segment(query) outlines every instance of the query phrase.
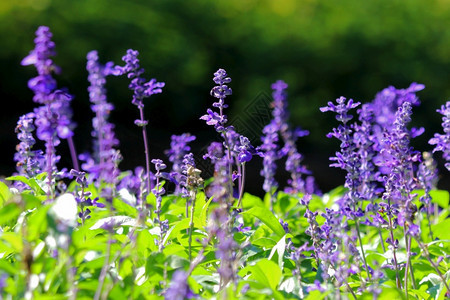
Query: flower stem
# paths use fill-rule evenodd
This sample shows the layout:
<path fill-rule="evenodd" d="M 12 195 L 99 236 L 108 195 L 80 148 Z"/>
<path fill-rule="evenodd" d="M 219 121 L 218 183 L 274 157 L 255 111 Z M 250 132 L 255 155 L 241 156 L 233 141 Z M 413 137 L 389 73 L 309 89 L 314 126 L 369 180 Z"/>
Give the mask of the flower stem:
<path fill-rule="evenodd" d="M 188 244 L 189 242 L 189 261 L 192 262 L 192 249 L 191 249 L 193 229 L 194 227 L 194 217 L 195 205 L 196 191 L 194 191 L 192 196 L 191 199 L 192 199 L 191 210 L 190 222 L 189 227 L 190 225 Z"/>
<path fill-rule="evenodd" d="M 243 194 L 245 183 L 245 163 L 242 163 L 241 183 L 240 189 L 239 198 L 237 206 L 242 206 L 242 200 Z"/>
<path fill-rule="evenodd" d="M 148 141 L 146 129 L 146 125 L 143 125 L 142 128 L 143 139 L 144 145 L 144 149 L 146 164 L 146 185 L 147 191 L 141 204 L 142 205 L 142 209 L 145 207 L 146 197 L 150 192 L 151 188 L 150 181 L 150 159 L 148 145 Z M 145 122 L 144 117 L 143 107 L 139 107 L 140 116 L 140 120 L 141 120 L 143 124 Z"/>
<path fill-rule="evenodd" d="M 447 290 L 448 293 L 450 293 L 450 288 L 447 282 L 436 264 L 431 258 L 426 245 L 424 245 L 416 236 L 415 238 L 419 246 L 422 250 L 425 256 L 430 263 L 438 274 Z"/>
<path fill-rule="evenodd" d="M 406 229 L 406 223 L 404 227 L 404 232 L 405 240 L 407 251 L 406 256 L 407 254 L 405 270 L 404 282 L 405 292 L 405 296 L 406 300 L 410 299 L 409 298 L 408 289 L 408 275 L 410 259 L 410 245 L 408 242 L 408 237 Z"/>
<path fill-rule="evenodd" d="M 67 140 L 69 147 L 71 157 L 73 166 L 75 170 L 80 171 L 79 163 L 78 162 L 76 149 L 73 140 L 72 136 L 71 136 L 67 138 Z"/>
<path fill-rule="evenodd" d="M 362 239 L 361 237 L 359 225 L 359 221 L 357 217 L 355 220 L 355 222 L 356 228 L 360 245 L 361 252 L 362 254 L 363 260 L 367 274 L 367 275 L 370 281 L 371 279 L 371 278 L 369 270 L 366 259 L 365 254 L 363 247 Z"/>
<path fill-rule="evenodd" d="M 46 144 L 46 149 L 47 163 L 46 167 L 48 183 L 47 200 L 49 201 L 53 201 L 54 196 L 53 189 L 53 173 L 53 161 L 52 159 L 54 155 L 55 149 L 53 145 L 53 140 L 49 139 Z"/>
<path fill-rule="evenodd" d="M 396 282 L 397 288 L 401 289 L 401 282 L 400 282 L 398 266 L 396 255 L 395 247 L 394 246 L 392 247 L 394 263 L 396 275 Z M 394 243 L 394 239 L 392 221 L 390 214 L 388 214 L 389 223 L 389 227 L 390 235 L 393 245 Z M 390 207 L 390 202 L 389 205 Z"/>
<path fill-rule="evenodd" d="M 95 295 L 93 299 L 95 300 L 99 300 L 100 299 L 104 283 L 109 265 L 111 250 L 112 237 L 112 233 L 110 231 L 109 235 L 108 244 L 105 256 L 105 260 L 100 274 L 99 277 L 97 289 Z"/>

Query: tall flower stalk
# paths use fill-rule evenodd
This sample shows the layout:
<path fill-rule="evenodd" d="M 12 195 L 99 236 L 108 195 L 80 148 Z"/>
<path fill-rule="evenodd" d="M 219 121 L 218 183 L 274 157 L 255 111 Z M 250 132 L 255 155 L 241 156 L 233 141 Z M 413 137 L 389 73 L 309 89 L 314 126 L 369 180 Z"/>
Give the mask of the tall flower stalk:
<path fill-rule="evenodd" d="M 210 93 L 213 97 L 217 99 L 212 105 L 214 108 L 218 108 L 218 112 L 208 108 L 206 114 L 199 118 L 205 120 L 207 125 L 212 125 L 221 136 L 223 140 L 225 155 L 219 159 L 226 166 L 228 179 L 227 181 L 230 200 L 233 195 L 233 182 L 238 179 L 238 206 L 242 205 L 241 201 L 245 184 L 245 164 L 251 160 L 253 155 L 261 155 L 258 148 L 254 148 L 246 137 L 241 135 L 236 132 L 233 126 L 227 126 L 227 117 L 224 113 L 224 109 L 228 107 L 225 101 L 226 97 L 232 94 L 232 90 L 227 84 L 231 82 L 231 79 L 223 68 L 214 73 L 213 81 L 218 85 L 213 87 Z M 233 173 L 233 165 L 236 164 L 237 172 Z"/>
<path fill-rule="evenodd" d="M 332 130 L 326 137 L 335 137 L 341 141 L 341 152 L 336 152 L 336 156 L 329 159 L 336 162 L 329 166 L 341 168 L 347 172 L 344 186 L 349 189 L 339 203 L 341 213 L 350 219 L 354 220 L 358 239 L 363 260 L 367 275 L 370 281 L 370 273 L 366 259 L 363 246 L 360 230 L 359 218 L 365 215 L 357 203 L 362 200 L 360 191 L 361 181 L 361 173 L 362 158 L 357 148 L 354 135 L 354 131 L 348 122 L 354 117 L 348 113 L 350 110 L 359 106 L 359 102 L 354 103 L 352 99 L 348 100 L 344 97 L 341 97 L 336 100 L 336 106 L 333 102 L 328 102 L 328 106 L 319 109 L 323 112 L 331 111 L 336 113 L 336 119 L 343 124 Z"/>
<path fill-rule="evenodd" d="M 94 146 L 93 157 L 85 157 L 86 162 L 82 167 L 91 174 L 90 179 L 99 182 L 105 182 L 111 185 L 115 185 L 119 172 L 117 167 L 120 160 L 120 152 L 114 148 L 120 144 L 114 133 L 114 125 L 108 121 L 111 112 L 115 107 L 107 101 L 105 85 L 107 76 L 115 74 L 113 62 L 109 62 L 104 65 L 100 65 L 97 51 L 93 50 L 87 54 L 87 64 L 86 68 L 89 74 L 88 79 L 90 86 L 88 87 L 89 97 L 92 104 L 91 108 L 95 115 L 92 121 L 93 129 L 91 134 L 94 139 Z"/>
<path fill-rule="evenodd" d="M 45 151 L 46 165 L 44 169 L 47 173 L 48 188 L 47 195 L 47 199 L 54 199 L 54 193 L 53 188 L 54 174 L 57 170 L 56 165 L 60 158 L 56 155 L 56 148 L 59 144 L 61 139 L 67 139 L 69 144 L 70 151 L 75 169 L 79 169 L 75 148 L 72 140 L 74 124 L 71 120 L 72 112 L 70 108 L 70 102 L 73 97 L 64 90 L 58 89 L 56 81 L 52 76 L 53 73 L 60 73 L 60 68 L 53 63 L 51 57 L 55 55 L 55 43 L 51 40 L 52 34 L 47 26 L 41 26 L 36 30 L 35 47 L 21 62 L 22 65 L 35 65 L 39 76 L 33 78 L 28 81 L 28 86 L 34 93 L 33 101 L 42 105 L 34 110 L 35 118 L 35 124 L 37 128 L 37 137 L 41 140 L 45 142 Z"/>
<path fill-rule="evenodd" d="M 273 100 L 272 104 L 273 108 L 272 115 L 273 117 L 270 123 L 263 128 L 262 146 L 260 147 L 264 154 L 263 167 L 260 174 L 264 177 L 263 189 L 270 194 L 272 201 L 279 184 L 275 181 L 276 167 L 276 161 L 284 157 L 286 158 L 285 169 L 290 175 L 288 182 L 288 186 L 285 190 L 290 193 L 306 193 L 310 194 L 320 192 L 315 188 L 314 178 L 310 176 L 311 172 L 302 164 L 303 156 L 298 150 L 296 144 L 298 138 L 309 134 L 308 130 L 303 130 L 299 128 L 292 128 L 289 122 L 289 116 L 287 98 L 287 91 L 288 86 L 283 80 L 279 80 L 272 84 L 273 94 L 272 92 Z M 307 176 L 305 181 L 304 175 Z"/>
<path fill-rule="evenodd" d="M 139 110 L 139 119 L 136 119 L 134 123 L 138 126 L 142 128 L 142 132 L 144 145 L 144 149 L 146 164 L 146 173 L 147 193 L 149 193 L 151 188 L 150 179 L 150 158 L 147 133 L 146 128 L 148 122 L 144 117 L 144 104 L 143 100 L 155 94 L 161 93 L 165 83 L 163 82 L 157 82 L 155 78 L 147 82 L 142 76 L 144 69 L 140 67 L 139 60 L 137 57 L 139 53 L 135 50 L 129 49 L 126 55 L 121 58 L 125 62 L 125 66 L 116 66 L 115 70 L 118 75 L 126 74 L 131 81 L 129 87 L 133 92 L 132 104 L 136 105 Z M 142 201 L 142 207 L 143 209 L 146 201 Z"/>
<path fill-rule="evenodd" d="M 443 153 L 443 157 L 446 161 L 445 167 L 450 171 L 450 101 L 447 101 L 444 107 L 444 105 L 436 111 L 443 115 L 442 120 L 442 125 L 444 134 L 440 134 L 436 133 L 433 138 L 429 140 L 430 145 L 435 145 L 435 149 L 434 147 L 433 152 L 440 151 Z"/>
<path fill-rule="evenodd" d="M 44 164 L 44 158 L 42 150 L 31 150 L 36 142 L 33 133 L 35 131 L 34 120 L 35 116 L 34 113 L 29 113 L 20 117 L 16 128 L 17 138 L 21 141 L 16 147 L 17 152 L 14 156 L 14 161 L 16 161 L 17 170 L 20 175 L 24 175 L 30 178 L 35 176 L 42 171 Z"/>
<path fill-rule="evenodd" d="M 385 134 L 385 143 L 390 147 L 386 147 L 384 151 L 387 151 L 389 159 L 384 162 L 385 166 L 391 170 L 386 179 L 385 190 L 382 198 L 387 202 L 388 215 L 389 221 L 390 237 L 387 241 L 392 247 L 394 258 L 396 260 L 395 251 L 398 246 L 398 241 L 394 240 L 393 229 L 395 226 L 393 218 L 396 217 L 396 224 L 403 226 L 405 238 L 407 253 L 405 272 L 405 293 L 407 293 L 408 285 L 407 287 L 408 267 L 412 268 L 410 261 L 411 252 L 410 251 L 411 238 L 418 235 L 420 230 L 418 225 L 414 224 L 415 215 L 417 208 L 413 202 L 413 196 L 411 193 L 415 185 L 415 180 L 413 167 L 413 163 L 420 160 L 420 155 L 417 151 L 413 151 L 409 144 L 410 136 L 407 124 L 411 121 L 412 107 L 411 102 L 404 102 L 397 111 L 393 130 Z M 398 263 L 394 261 L 398 281 L 397 284 L 400 288 L 398 273 L 399 270 Z M 411 274 L 413 273 L 411 268 Z"/>
<path fill-rule="evenodd" d="M 156 179 L 156 184 L 152 191 L 156 198 L 156 208 L 154 212 L 156 214 L 155 223 L 159 224 L 160 229 L 160 233 L 159 240 L 157 240 L 157 244 L 160 252 L 164 247 L 163 242 L 163 238 L 168 229 L 168 220 L 162 220 L 161 215 L 162 195 L 166 192 L 162 184 L 161 179 L 163 176 L 161 170 L 165 170 L 166 166 L 161 159 L 153 159 L 152 162 L 154 164 L 156 171 L 155 175 Z"/>

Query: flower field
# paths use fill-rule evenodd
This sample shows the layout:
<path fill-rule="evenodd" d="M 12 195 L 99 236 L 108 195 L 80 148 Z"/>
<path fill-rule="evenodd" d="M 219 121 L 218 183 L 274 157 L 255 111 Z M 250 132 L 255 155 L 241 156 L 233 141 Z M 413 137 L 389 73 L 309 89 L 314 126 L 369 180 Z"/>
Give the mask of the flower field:
<path fill-rule="evenodd" d="M 214 72 L 211 93 L 211 107 L 199 112 L 199 121 L 217 133 L 218 139 L 208 144 L 206 153 L 192 153 L 190 144 L 196 140 L 195 132 L 173 135 L 165 157 L 152 157 L 152 141 L 147 137 L 148 123 L 144 110 L 145 103 L 171 87 L 154 79 L 145 79 L 146 71 L 140 66 L 138 50 L 129 49 L 120 64 L 100 62 L 101 53 L 93 50 L 86 55 L 92 115 L 91 153 L 77 153 L 73 138 L 76 126 L 72 119 L 70 91 L 59 86 L 53 75 L 62 72 L 53 60 L 56 53 L 51 31 L 44 25 L 36 30 L 35 47 L 22 61 L 22 65 L 35 67 L 38 75 L 28 81 L 36 107 L 32 112 L 18 117 L 16 154 L 17 172 L 0 183 L 0 299 L 345 299 L 450 299 L 450 226 L 449 191 L 436 189 L 439 177 L 436 157 L 443 158 L 446 173 L 450 171 L 450 100 L 437 109 L 436 118 L 442 118 L 442 129 L 428 143 L 434 147 L 432 154 L 412 148 L 410 141 L 423 133 L 425 128 L 410 127 L 414 107 L 420 107 L 419 93 L 426 87 L 416 82 L 403 89 L 389 87 L 379 92 L 371 102 L 362 103 L 340 96 L 319 109 L 325 114 L 334 114 L 336 123 L 327 136 L 341 143 L 329 165 L 345 171 L 345 184 L 330 191 L 320 191 L 297 146 L 297 140 L 310 132 L 290 125 L 286 82 L 279 80 L 272 84 L 272 120 L 264 127 L 258 144 L 241 134 L 228 121 L 226 100 L 233 96 L 231 78 L 223 68 Z M 109 117 L 115 106 L 108 101 L 105 85 L 108 77 L 120 76 L 131 91 L 131 104 L 136 106 L 136 129 L 143 136 L 135 145 L 141 145 L 146 160 L 133 170 L 121 170 L 120 145 Z M 264 177 L 263 199 L 245 192 L 246 183 L 257 176 Z M 71 152 L 72 166 L 61 166 L 57 147 L 66 142 Z M 262 161 L 259 175 L 246 172 L 247 164 L 254 164 L 256 156 Z M 280 182 L 278 174 L 289 174 L 288 182 Z M 211 166 L 211 174 L 200 168 L 206 163 Z"/>

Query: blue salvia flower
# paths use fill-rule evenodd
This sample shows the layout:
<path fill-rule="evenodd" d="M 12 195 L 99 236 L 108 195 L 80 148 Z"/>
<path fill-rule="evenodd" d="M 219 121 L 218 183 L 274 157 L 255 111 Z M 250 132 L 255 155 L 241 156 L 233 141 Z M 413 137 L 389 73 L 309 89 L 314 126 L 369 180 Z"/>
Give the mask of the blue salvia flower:
<path fill-rule="evenodd" d="M 429 142 L 431 145 L 435 145 L 433 152 L 439 151 L 443 152 L 443 157 L 446 161 L 445 167 L 450 171 L 450 101 L 447 101 L 445 107 L 443 104 L 441 108 L 436 111 L 443 115 L 442 120 L 442 126 L 445 134 L 439 134 L 435 133 L 434 138 L 430 139 Z"/>
<path fill-rule="evenodd" d="M 165 192 L 164 188 L 161 184 L 161 180 L 163 177 L 161 170 L 165 170 L 166 166 L 161 159 L 153 159 L 151 162 L 154 164 L 156 171 L 155 175 L 156 179 L 156 183 L 154 189 L 153 187 L 152 192 L 156 198 L 156 207 L 154 213 L 157 215 L 154 222 L 160 226 L 160 235 L 159 240 L 154 241 L 159 246 L 159 251 L 162 251 L 164 247 L 163 242 L 163 238 L 168 229 L 168 220 L 161 220 L 161 212 L 162 196 Z"/>
<path fill-rule="evenodd" d="M 432 155 L 428 152 L 423 152 L 423 161 L 421 162 L 417 171 L 417 177 L 419 182 L 421 186 L 424 190 L 424 194 L 419 199 L 423 206 L 422 211 L 423 209 L 428 220 L 430 238 L 434 241 L 431 225 L 431 217 L 433 213 L 433 207 L 431 203 L 432 198 L 430 194 L 431 190 L 436 189 L 438 178 L 437 164 Z"/>
<path fill-rule="evenodd" d="M 203 155 L 203 159 L 210 159 L 212 164 L 216 165 L 215 164 L 223 157 L 223 144 L 218 142 L 212 142 L 208 147 L 207 149 L 207 153 Z"/>
<path fill-rule="evenodd" d="M 169 288 L 165 291 L 164 295 L 164 299 L 169 300 L 177 300 L 192 299 L 195 295 L 189 287 L 187 280 L 189 276 L 185 271 L 181 270 L 176 270 L 172 276 Z"/>
<path fill-rule="evenodd" d="M 263 168 L 259 174 L 264 177 L 263 190 L 267 193 L 274 193 L 278 187 L 278 183 L 275 178 L 276 171 L 277 167 L 276 162 L 278 159 L 278 144 L 277 146 L 278 139 L 277 128 L 273 122 L 265 126 L 263 130 L 262 145 L 259 147 L 264 154 L 263 161 Z"/>
<path fill-rule="evenodd" d="M 412 191 L 416 186 L 414 179 L 413 163 L 420 159 L 420 154 L 412 149 L 409 144 L 410 136 L 407 126 L 411 119 L 412 108 L 410 102 L 404 102 L 398 109 L 393 130 L 385 134 L 385 144 L 388 145 L 383 151 L 387 151 L 389 160 L 385 161 L 385 165 L 390 171 L 385 180 L 385 191 L 382 198 L 385 202 L 380 204 L 385 211 L 389 219 L 390 236 L 386 241 L 391 249 L 395 251 L 398 247 L 399 241 L 393 238 L 392 229 L 399 225 L 404 227 L 407 234 L 416 237 L 419 233 L 419 227 L 414 224 L 414 215 L 417 210 L 416 206 L 412 203 L 413 198 Z M 397 271 L 398 264 L 394 253 L 394 266 Z"/>
<path fill-rule="evenodd" d="M 306 191 L 306 183 L 302 176 L 302 174 L 310 175 L 311 173 L 306 167 L 302 165 L 303 156 L 297 151 L 296 142 L 298 138 L 309 134 L 308 130 L 303 130 L 299 128 L 291 129 L 288 122 L 289 116 L 286 90 L 288 86 L 284 81 L 279 80 L 271 86 L 273 90 L 272 96 L 274 100 L 273 103 L 274 109 L 272 113 L 273 115 L 273 121 L 278 128 L 279 134 L 282 138 L 284 145 L 280 150 L 279 156 L 282 157 L 287 156 L 285 167 L 286 171 L 290 173 L 292 177 L 288 180 L 289 188 L 285 191 L 295 193 L 299 192 L 306 193 L 312 193 L 315 191 L 313 190 Z"/>
<path fill-rule="evenodd" d="M 407 89 L 396 89 L 395 87 L 391 86 L 378 93 L 373 101 L 369 104 L 373 114 L 372 131 L 373 129 L 372 139 L 374 143 L 374 147 L 378 155 L 374 159 L 375 164 L 379 167 L 379 171 L 383 174 L 388 174 L 390 170 L 388 167 L 383 166 L 383 161 L 390 160 L 388 151 L 382 151 L 382 149 L 390 147 L 384 143 L 384 134 L 391 131 L 395 128 L 394 123 L 396 118 L 395 115 L 399 107 L 405 102 L 409 102 L 413 106 L 417 106 L 421 103 L 416 93 L 422 90 L 426 87 L 422 84 L 412 83 Z M 417 137 L 424 132 L 424 128 L 412 128 L 410 131 L 411 138 Z"/>
<path fill-rule="evenodd" d="M 94 150 L 93 157 L 83 157 L 86 162 L 82 167 L 91 174 L 89 180 L 96 180 L 108 183 L 115 183 L 119 172 L 117 166 L 119 162 L 113 159 L 118 156 L 118 152 L 115 148 L 120 143 L 115 136 L 114 129 L 114 125 L 108 121 L 109 116 L 114 107 L 111 103 L 107 102 L 106 89 L 105 90 L 106 76 L 114 74 L 114 66 L 111 61 L 102 66 L 98 61 L 98 54 L 95 50 L 87 53 L 87 64 L 86 68 L 89 74 L 88 79 L 90 86 L 88 87 L 89 97 L 92 104 L 91 108 L 95 114 L 95 116 L 92 121 L 93 127 L 92 135 L 94 138 Z"/>
<path fill-rule="evenodd" d="M 359 217 L 361 213 L 356 204 L 361 198 L 359 188 L 361 184 L 361 161 L 355 140 L 353 135 L 354 131 L 348 122 L 354 117 L 348 113 L 350 110 L 359 106 L 360 102 L 354 103 L 352 99 L 348 100 L 344 97 L 341 97 L 336 100 L 336 106 L 333 102 L 328 102 L 328 106 L 319 109 L 323 112 L 331 111 L 336 113 L 336 119 L 342 123 L 337 128 L 333 128 L 333 131 L 328 134 L 327 137 L 334 137 L 341 141 L 340 151 L 336 152 L 336 156 L 329 159 L 335 163 L 330 164 L 330 166 L 340 168 L 347 171 L 346 178 L 344 186 L 348 188 L 348 194 L 341 199 L 340 206 L 342 212 L 346 214 L 349 218 Z"/>
<path fill-rule="evenodd" d="M 129 49 L 126 55 L 121 59 L 125 62 L 125 66 L 116 66 L 114 69 L 114 75 L 122 75 L 126 74 L 131 81 L 129 88 L 134 91 L 132 102 L 135 105 L 139 108 L 143 108 L 144 106 L 143 100 L 149 97 L 154 94 L 162 93 L 162 89 L 166 84 L 163 82 L 157 82 L 155 78 L 147 82 L 146 79 L 141 76 L 144 72 L 144 69 L 140 67 L 139 59 L 137 57 L 139 54 L 139 52 L 135 50 Z M 135 121 L 135 123 L 139 123 L 145 120 L 142 118 Z M 144 124 L 136 124 L 141 126 Z"/>
<path fill-rule="evenodd" d="M 45 164 L 42 150 L 31 150 L 36 142 L 33 135 L 33 131 L 35 130 L 34 121 L 35 113 L 29 113 L 20 117 L 16 128 L 17 138 L 21 141 L 16 147 L 17 151 L 14 156 L 14 161 L 16 161 L 17 169 L 20 175 L 24 175 L 29 177 L 33 177 L 42 171 Z"/>
<path fill-rule="evenodd" d="M 170 149 L 166 150 L 165 154 L 167 155 L 170 162 L 172 162 L 172 171 L 178 183 L 182 182 L 181 178 L 183 174 L 183 167 L 185 164 L 183 161 L 186 154 L 192 149 L 188 144 L 196 139 L 195 136 L 188 133 L 184 133 L 180 135 L 172 135 L 171 138 Z M 177 183 L 174 194 L 179 196 L 182 191 L 182 186 Z"/>
<path fill-rule="evenodd" d="M 374 162 L 374 158 L 377 154 L 376 149 L 376 140 L 373 135 L 372 125 L 374 116 L 373 115 L 372 106 L 365 104 L 358 110 L 359 124 L 355 123 L 353 126 L 354 132 L 353 138 L 358 151 L 358 155 L 361 161 L 359 174 L 361 184 L 360 189 L 360 197 L 365 200 L 373 200 L 378 193 L 382 191 L 379 184 L 382 180 Z M 371 210 L 374 206 L 370 204 L 367 210 Z"/>
<path fill-rule="evenodd" d="M 37 137 L 45 142 L 46 149 L 45 153 L 46 157 L 46 164 L 45 171 L 47 171 L 49 188 L 47 193 L 50 198 L 53 194 L 53 173 L 57 171 L 56 164 L 60 159 L 55 153 L 55 148 L 60 142 L 60 138 L 64 139 L 68 139 L 71 152 L 74 161 L 74 165 L 78 170 L 75 151 L 73 143 L 71 139 L 75 125 L 71 120 L 72 112 L 70 108 L 70 102 L 73 97 L 63 90 L 56 89 L 57 85 L 52 73 L 58 73 L 60 69 L 53 62 L 51 57 L 55 55 L 55 43 L 51 40 L 52 34 L 47 26 L 41 26 L 36 30 L 35 47 L 21 62 L 22 65 L 34 65 L 38 72 L 38 76 L 33 78 L 28 82 L 28 86 L 34 93 L 33 101 L 42 105 L 34 110 Z"/>
<path fill-rule="evenodd" d="M 241 135 L 236 132 L 233 126 L 227 126 L 227 117 L 223 110 L 229 106 L 225 102 L 225 98 L 232 94 L 232 90 L 226 85 L 232 81 L 224 69 L 219 69 L 214 75 L 213 81 L 218 85 L 211 90 L 210 94 L 217 99 L 212 106 L 218 109 L 218 112 L 211 109 L 206 110 L 208 113 L 199 118 L 206 121 L 207 125 L 212 125 L 224 140 L 223 144 L 225 152 L 221 159 L 227 166 L 227 173 L 231 180 L 228 181 L 229 186 L 228 191 L 230 192 L 229 197 L 233 196 L 233 181 L 238 179 L 238 194 L 237 192 L 238 203 L 240 206 L 243 193 L 245 181 L 245 163 L 251 160 L 252 156 L 255 154 L 261 155 L 258 149 L 253 147 L 247 137 Z M 233 172 L 233 164 L 236 164 L 237 171 Z"/>
<path fill-rule="evenodd" d="M 163 82 L 157 82 L 155 78 L 147 82 L 142 76 L 144 69 L 140 67 L 139 60 L 137 57 L 139 53 L 135 50 L 129 49 L 126 55 L 121 58 L 125 62 L 125 66 L 116 66 L 114 69 L 114 75 L 122 75 L 126 74 L 131 81 L 129 88 L 133 91 L 132 104 L 138 106 L 140 118 L 135 120 L 136 125 L 142 128 L 146 166 L 146 193 L 150 192 L 151 187 L 150 176 L 150 158 L 146 128 L 148 122 L 144 117 L 144 104 L 143 100 L 155 94 L 161 93 L 165 83 Z M 142 202 L 142 206 L 144 206 L 144 202 Z M 142 194 L 146 194 L 143 191 Z"/>
<path fill-rule="evenodd" d="M 74 176 L 77 183 L 78 183 L 80 190 L 76 189 L 75 199 L 80 207 L 80 212 L 78 215 L 81 220 L 83 225 L 85 221 L 91 217 L 90 214 L 91 212 L 90 207 L 95 207 L 104 208 L 105 206 L 103 203 L 97 202 L 98 198 L 91 199 L 91 193 L 86 191 L 87 185 L 88 187 L 88 182 L 86 178 L 86 173 L 72 169 L 70 172 L 70 175 Z"/>
<path fill-rule="evenodd" d="M 287 105 L 287 95 L 286 90 L 288 86 L 284 81 L 278 80 L 271 86 L 273 90 L 273 109 L 272 113 L 273 117 L 272 121 L 263 129 L 264 137 L 262 138 L 263 144 L 261 148 L 267 157 L 263 162 L 263 169 L 260 174 L 265 177 L 263 188 L 266 192 L 269 191 L 274 192 L 278 186 L 274 178 L 276 167 L 275 161 L 283 157 L 286 157 L 285 169 L 292 175 L 288 182 L 289 186 L 286 191 L 292 193 L 302 192 L 307 193 L 320 192 L 315 189 L 314 177 L 310 177 L 306 182 L 301 175 L 305 174 L 308 175 L 312 173 L 306 167 L 302 165 L 303 156 L 298 151 L 296 145 L 297 138 L 308 135 L 308 131 L 299 128 L 291 129 L 288 122 L 289 116 Z M 276 143 L 279 139 L 280 136 L 283 143 L 283 147 L 277 145 Z"/>
<path fill-rule="evenodd" d="M 396 114 L 396 119 L 394 123 L 394 128 L 390 134 L 386 134 L 385 143 L 390 146 L 384 150 L 388 152 L 391 158 L 384 163 L 390 170 L 389 178 L 392 178 L 391 183 L 387 185 L 385 194 L 383 196 L 383 200 L 388 197 L 401 207 L 399 218 L 399 225 L 404 226 L 406 223 L 409 227 L 409 232 L 416 236 L 418 226 L 413 224 L 414 218 L 414 213 L 418 210 L 412 202 L 413 198 L 411 192 L 416 186 L 414 175 L 413 163 L 419 161 L 421 157 L 419 152 L 413 150 L 410 144 L 410 133 L 406 125 L 411 121 L 412 107 L 410 102 L 404 102 L 399 108 Z"/>
<path fill-rule="evenodd" d="M 420 101 L 415 93 L 422 90 L 426 87 L 423 84 L 413 83 L 406 89 L 397 89 L 392 86 L 384 89 L 376 95 L 375 99 L 373 100 L 371 104 L 375 120 L 374 121 L 379 126 L 379 130 L 383 131 L 383 127 L 389 131 L 389 129 L 393 128 L 393 124 L 395 120 L 395 115 L 398 108 L 405 102 L 409 102 L 412 106 L 416 106 L 420 105 Z"/>
<path fill-rule="evenodd" d="M 231 78 L 229 77 L 224 69 L 218 69 L 214 74 L 213 80 L 217 85 L 211 90 L 210 95 L 218 99 L 217 102 L 213 102 L 213 107 L 218 108 L 220 112 L 215 112 L 210 109 L 207 110 L 207 114 L 201 117 L 200 119 L 205 120 L 208 125 L 213 125 L 220 134 L 226 130 L 225 125 L 227 122 L 227 116 L 224 114 L 223 110 L 229 106 L 225 102 L 225 98 L 232 94 L 232 90 L 227 84 L 231 82 Z"/>

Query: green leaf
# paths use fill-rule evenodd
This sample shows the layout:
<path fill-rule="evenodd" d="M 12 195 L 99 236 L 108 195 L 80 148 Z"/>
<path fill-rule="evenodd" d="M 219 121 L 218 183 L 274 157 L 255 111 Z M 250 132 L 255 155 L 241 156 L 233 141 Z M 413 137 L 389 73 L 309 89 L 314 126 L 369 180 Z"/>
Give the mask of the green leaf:
<path fill-rule="evenodd" d="M 8 186 L 3 182 L 0 181 L 0 207 L 2 207 L 4 203 L 5 203 L 9 200 L 12 195 L 10 191 Z"/>
<path fill-rule="evenodd" d="M 4 241 L 11 246 L 14 251 L 18 253 L 22 252 L 23 248 L 23 243 L 22 238 L 18 233 L 14 232 L 5 232 L 0 234 L 0 240 L 3 241 Z"/>
<path fill-rule="evenodd" d="M 44 186 L 42 180 L 31 178 L 29 179 L 24 176 L 18 175 L 14 176 L 11 176 L 6 178 L 6 180 L 14 181 L 18 181 L 23 183 L 27 185 L 31 188 L 32 188 L 35 193 L 38 194 L 45 194 L 45 192 L 42 188 L 41 186 Z"/>
<path fill-rule="evenodd" d="M 260 259 L 255 265 L 246 267 L 242 271 L 244 276 L 245 271 L 249 272 L 250 270 L 251 274 L 250 278 L 255 280 L 260 283 L 264 286 L 272 289 L 272 291 L 276 291 L 282 276 L 282 272 L 278 265 L 272 261 L 265 259 Z M 240 273 L 241 276 L 241 272 Z"/>
<path fill-rule="evenodd" d="M 163 244 L 166 245 L 169 240 L 176 237 L 179 233 L 180 231 L 184 229 L 189 228 L 190 220 L 189 218 L 186 218 L 177 223 L 169 229 L 165 236 L 163 240 Z M 199 219 L 195 217 L 194 218 L 194 226 L 201 223 Z"/>
<path fill-rule="evenodd" d="M 46 232 L 48 227 L 47 216 L 47 212 L 50 208 L 50 206 L 43 206 L 34 211 L 32 215 L 29 217 L 28 222 L 28 238 L 30 242 L 39 238 L 41 234 Z"/>
<path fill-rule="evenodd" d="M 260 220 L 279 236 L 280 238 L 284 236 L 286 233 L 282 226 L 278 220 L 273 214 L 270 210 L 263 206 L 258 206 L 260 207 L 255 207 L 243 213 L 252 215 L 256 217 Z"/>
<path fill-rule="evenodd" d="M 18 268 L 17 263 L 12 263 L 7 261 L 3 259 L 0 259 L 0 270 L 4 271 L 11 275 L 13 275 L 20 272 L 20 268 Z M 1 249 L 0 252 L 2 251 Z"/>
<path fill-rule="evenodd" d="M 244 208 L 251 208 L 260 206 L 264 206 L 264 204 L 262 200 L 258 197 L 248 193 L 244 193 L 242 200 L 242 204 Z"/>
<path fill-rule="evenodd" d="M 305 299 L 306 300 L 321 300 L 326 298 L 331 292 L 330 290 L 329 290 L 325 292 L 324 293 L 317 290 L 312 290 Z"/>
<path fill-rule="evenodd" d="M 11 202 L 4 206 L 0 209 L 0 225 L 4 225 L 11 221 L 16 219 L 20 214 L 22 210 L 21 209 L 17 203 Z"/>
<path fill-rule="evenodd" d="M 419 299 L 427 300 L 431 298 L 430 294 L 427 293 L 426 290 L 419 290 L 409 289 L 408 291 L 411 296 L 414 296 Z M 423 287 L 427 288 L 424 286 L 423 286 Z"/>
<path fill-rule="evenodd" d="M 199 219 L 200 219 L 201 224 L 204 228 L 206 226 L 207 216 L 208 209 L 210 204 L 213 199 L 212 196 L 202 207 Z"/>
<path fill-rule="evenodd" d="M 113 198 L 113 206 L 114 208 L 117 212 L 119 214 L 127 215 L 127 216 L 135 218 L 137 217 L 137 210 L 135 207 L 131 206 L 123 201 L 117 198 Z"/>
<path fill-rule="evenodd" d="M 283 262 L 284 254 L 286 247 L 286 235 L 284 235 L 272 249 L 268 258 L 270 261 L 276 252 L 278 255 L 278 264 L 281 270 L 283 269 Z"/>
<path fill-rule="evenodd" d="M 432 226 L 432 230 L 434 235 L 439 237 L 441 239 L 446 239 L 444 240 L 450 239 L 450 229 L 449 231 L 450 225 L 450 219 L 444 219 L 446 220 L 442 221 L 439 223 Z"/>

